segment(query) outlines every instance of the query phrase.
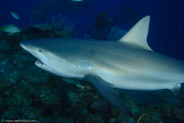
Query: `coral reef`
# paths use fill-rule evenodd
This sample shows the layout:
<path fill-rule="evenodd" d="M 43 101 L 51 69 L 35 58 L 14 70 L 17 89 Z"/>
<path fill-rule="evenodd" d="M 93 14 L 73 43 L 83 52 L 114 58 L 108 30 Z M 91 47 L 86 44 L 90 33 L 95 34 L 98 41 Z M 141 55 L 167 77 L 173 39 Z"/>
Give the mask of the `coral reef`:
<path fill-rule="evenodd" d="M 121 38 L 126 32 L 126 31 L 119 28 L 117 27 L 129 27 L 131 24 L 131 26 L 137 22 L 138 20 L 137 16 L 131 7 L 124 6 L 119 9 L 119 16 L 114 16 L 111 18 L 107 17 L 109 16 L 107 13 L 103 12 L 99 13 L 95 19 L 95 23 L 94 24 L 88 31 L 88 32 L 91 37 L 91 38 L 99 40 L 117 40 Z"/>
<path fill-rule="evenodd" d="M 86 82 L 80 80 L 57 77 L 49 73 L 38 68 L 34 64 L 35 58 L 32 57 L 19 46 L 21 40 L 38 38 L 57 37 L 63 37 L 72 38 L 73 29 L 75 24 L 68 24 L 66 19 L 60 16 L 53 18 L 52 23 L 32 26 L 27 29 L 13 35 L 9 35 L 5 32 L 0 32 L 0 119 L 9 120 L 20 119 L 35 120 L 39 123 L 89 123 L 142 123 L 171 122 L 183 122 L 183 109 L 184 107 L 182 101 L 178 103 L 180 100 L 168 101 L 160 100 L 159 104 L 150 103 L 143 106 L 138 106 L 138 103 L 132 99 L 128 92 L 117 90 L 117 91 L 133 113 L 134 117 L 125 116 L 117 109 L 108 103 L 96 90 L 96 89 Z M 113 32 L 122 32 L 115 28 L 111 29 L 113 24 L 105 14 L 100 14 L 97 18 L 96 24 L 99 28 L 93 33 L 95 38 L 108 38 L 102 36 L 108 31 L 113 30 L 110 34 L 109 38 L 113 38 Z M 117 33 L 116 39 L 120 37 Z M 97 36 L 97 32 L 99 32 L 99 37 Z"/>
<path fill-rule="evenodd" d="M 41 20 L 45 20 L 53 16 L 60 14 L 64 14 L 65 12 L 69 14 L 72 13 L 72 14 L 76 13 L 75 14 L 84 12 L 90 10 L 91 4 L 92 3 L 88 0 L 81 1 L 80 3 L 76 2 L 74 2 L 71 0 L 38 0 L 34 7 L 33 6 L 32 13 L 32 19 L 31 17 L 32 23 L 39 22 Z"/>
<path fill-rule="evenodd" d="M 27 35 L 24 37 L 29 39 L 32 38 L 52 38 L 56 37 L 69 38 L 73 37 L 73 35 L 75 30 L 74 28 L 77 22 L 71 22 L 65 18 L 65 17 L 61 15 L 57 15 L 52 18 L 50 22 L 34 25 L 28 27 L 28 31 L 27 29 L 25 33 Z"/>
<path fill-rule="evenodd" d="M 113 25 L 113 21 L 109 19 L 107 14 L 102 12 L 103 13 L 98 14 L 96 18 L 95 17 L 95 22 L 94 26 L 90 29 L 89 28 L 89 33 L 92 37 L 92 38 L 100 40 L 105 40 L 107 35 L 111 29 L 111 28 Z"/>

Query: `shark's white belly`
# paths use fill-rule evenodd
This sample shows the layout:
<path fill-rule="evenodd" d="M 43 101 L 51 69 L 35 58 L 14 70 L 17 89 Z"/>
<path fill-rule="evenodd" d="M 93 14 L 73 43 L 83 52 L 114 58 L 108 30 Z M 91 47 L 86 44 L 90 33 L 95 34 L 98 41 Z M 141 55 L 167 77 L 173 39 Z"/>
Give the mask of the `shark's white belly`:
<path fill-rule="evenodd" d="M 107 82 L 111 84 L 115 88 L 125 89 L 140 90 L 150 90 L 167 89 L 171 89 L 174 87 L 184 79 L 184 77 L 182 74 L 178 74 L 166 71 L 159 71 L 152 69 L 137 69 L 136 67 L 132 66 L 132 69 L 129 65 L 127 68 L 119 66 L 119 68 L 112 69 L 111 67 L 97 67 L 95 71 L 95 74 L 100 77 Z"/>
<path fill-rule="evenodd" d="M 174 82 L 170 80 L 167 80 L 169 81 L 163 79 L 152 77 L 148 77 L 136 75 L 131 76 L 123 75 L 119 75 L 115 73 L 112 73 L 108 71 L 104 71 L 100 70 L 97 74 L 99 76 L 104 80 L 109 83 L 111 83 L 114 88 L 126 89 L 141 90 L 150 90 L 167 89 L 171 89 L 179 82 Z M 167 76 L 163 76 L 160 78 L 167 78 Z"/>

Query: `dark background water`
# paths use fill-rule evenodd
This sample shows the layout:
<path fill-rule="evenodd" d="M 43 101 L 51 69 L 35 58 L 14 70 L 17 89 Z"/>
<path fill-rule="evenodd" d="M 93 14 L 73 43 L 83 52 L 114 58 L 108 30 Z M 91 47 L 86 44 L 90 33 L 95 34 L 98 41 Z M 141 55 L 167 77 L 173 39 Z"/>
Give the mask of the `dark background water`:
<path fill-rule="evenodd" d="M 179 59 L 184 59 L 184 23 L 183 25 L 184 19 L 184 9 L 183 4 L 184 6 L 183 0 L 125 0 L 83 0 L 84 3 L 86 1 L 90 3 L 86 8 L 81 7 L 82 2 L 78 2 L 72 9 L 67 9 L 67 6 L 63 6 L 58 4 L 58 6 L 53 6 L 59 8 L 65 7 L 64 9 L 60 9 L 59 13 L 70 18 L 74 20 L 79 20 L 79 26 L 78 31 L 82 33 L 86 33 L 89 26 L 90 26 L 94 23 L 94 19 L 98 13 L 102 11 L 108 13 L 108 17 L 112 17 L 116 15 L 119 7 L 124 6 L 128 6 L 132 8 L 138 16 L 139 19 L 149 14 L 151 17 L 150 29 L 148 37 L 148 42 L 153 50 Z M 37 4 L 38 0 L 0 0 L 0 25 L 12 24 L 16 24 L 18 26 L 25 29 L 28 25 L 32 24 L 31 19 L 33 7 Z M 10 15 L 10 11 L 14 11 L 19 14 L 20 20 L 15 19 Z M 127 31 L 130 26 L 125 28 Z M 52 0 L 48 0 L 48 2 Z M 58 0 L 53 0 L 56 1 Z"/>

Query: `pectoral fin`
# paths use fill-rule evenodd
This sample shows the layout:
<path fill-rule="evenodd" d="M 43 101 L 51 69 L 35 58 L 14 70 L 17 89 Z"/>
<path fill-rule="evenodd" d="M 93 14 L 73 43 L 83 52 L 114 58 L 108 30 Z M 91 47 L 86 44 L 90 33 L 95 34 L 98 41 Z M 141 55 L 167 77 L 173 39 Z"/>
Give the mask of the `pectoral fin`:
<path fill-rule="evenodd" d="M 124 103 L 120 97 L 119 96 L 117 92 L 112 88 L 111 84 L 108 83 L 103 80 L 99 77 L 87 75 L 86 78 L 86 79 L 90 81 L 90 83 L 92 83 L 96 88 L 109 102 L 115 106 L 124 113 L 130 116 L 133 116 L 131 112 L 128 108 Z"/>

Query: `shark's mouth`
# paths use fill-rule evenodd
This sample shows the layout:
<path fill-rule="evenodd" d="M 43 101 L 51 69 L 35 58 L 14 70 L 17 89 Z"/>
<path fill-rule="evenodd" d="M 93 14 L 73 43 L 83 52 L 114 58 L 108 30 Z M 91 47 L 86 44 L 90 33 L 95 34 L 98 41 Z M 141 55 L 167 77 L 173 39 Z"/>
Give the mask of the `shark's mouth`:
<path fill-rule="evenodd" d="M 35 60 L 35 65 L 42 69 L 50 72 L 51 71 L 50 67 L 43 63 L 42 61 L 38 60 L 36 62 Z"/>
<path fill-rule="evenodd" d="M 41 61 L 39 60 L 37 60 L 36 59 L 35 64 L 40 67 L 45 64 Z"/>
<path fill-rule="evenodd" d="M 42 61 L 38 60 L 34 63 L 40 64 L 44 64 Z"/>

